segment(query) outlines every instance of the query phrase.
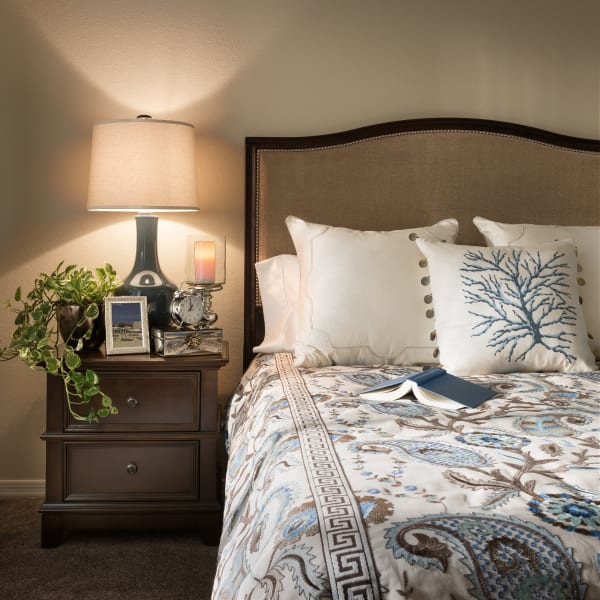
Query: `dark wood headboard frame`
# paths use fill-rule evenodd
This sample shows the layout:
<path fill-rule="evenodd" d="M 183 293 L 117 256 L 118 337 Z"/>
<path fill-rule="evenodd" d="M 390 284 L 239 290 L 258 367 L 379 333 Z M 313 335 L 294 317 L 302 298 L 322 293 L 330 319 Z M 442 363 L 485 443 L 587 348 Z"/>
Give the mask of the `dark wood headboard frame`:
<path fill-rule="evenodd" d="M 551 189 L 539 193 L 553 198 L 527 198 L 514 202 L 498 202 L 493 193 L 479 206 L 473 205 L 472 199 L 463 201 L 461 196 L 470 185 L 470 181 L 457 192 L 458 198 L 440 208 L 438 215 L 429 206 L 427 214 L 418 213 L 420 219 L 454 217 L 459 219 L 461 231 L 458 242 L 483 243 L 482 237 L 475 241 L 471 219 L 476 214 L 499 221 L 510 222 L 550 223 L 560 218 L 561 224 L 600 225 L 600 140 L 576 138 L 522 125 L 491 120 L 452 118 L 430 118 L 399 121 L 374 125 L 331 134 L 302 137 L 246 137 L 246 192 L 244 324 L 244 366 L 248 365 L 253 356 L 252 348 L 263 340 L 264 332 L 263 318 L 254 266 L 254 262 L 282 252 L 290 251 L 288 246 L 270 248 L 266 254 L 261 240 L 267 235 L 260 212 L 264 203 L 260 196 L 265 189 L 271 192 L 269 185 L 270 172 L 266 174 L 263 161 L 268 154 L 282 152 L 287 156 L 304 151 L 334 151 L 364 142 L 374 142 L 396 136 L 408 138 L 405 134 L 426 134 L 429 146 L 436 135 L 465 134 L 467 139 L 473 138 L 473 133 L 490 135 L 477 137 L 476 144 L 498 143 L 498 139 L 536 142 L 526 144 L 526 155 L 532 154 L 531 171 L 538 169 L 539 160 L 535 154 L 550 146 L 553 151 L 568 150 L 564 162 L 561 157 L 558 164 L 568 163 L 569 173 L 580 170 L 578 162 L 572 168 L 571 161 L 582 161 L 585 181 L 580 185 L 571 181 L 556 195 L 555 188 L 560 187 L 563 177 L 542 170 L 534 175 L 540 178 L 540 184 L 552 177 Z M 346 223 L 343 210 L 328 210 L 326 198 L 319 202 L 323 207 L 323 215 L 315 215 L 315 205 L 305 214 L 297 199 L 288 208 L 287 214 L 293 214 L 311 221 L 358 228 L 354 222 Z M 403 224 L 385 214 L 373 219 L 370 213 L 360 225 L 360 229 L 396 229 L 427 224 L 431 222 Z M 444 193 L 445 178 L 436 182 L 436 190 L 427 190 L 427 196 Z M 389 161 L 393 179 L 403 167 L 396 158 Z M 296 187 L 303 185 L 303 178 L 295 173 L 292 179 Z M 285 193 L 276 197 L 278 206 L 282 198 L 283 207 L 279 207 L 285 216 Z M 565 204 L 563 198 L 571 198 L 559 215 L 553 206 Z M 515 170 L 519 178 L 523 176 L 522 168 L 519 164 Z M 421 181 L 425 187 L 430 177 L 423 178 L 421 173 Z M 400 204 L 398 197 L 392 194 L 395 206 Z M 449 187 L 457 188 L 456 181 L 452 180 Z M 412 201 L 412 207 L 420 203 L 421 199 Z M 518 195 L 520 182 L 514 184 Z M 370 204 L 364 213 L 373 211 Z M 309 193 L 314 195 L 314 183 Z M 276 227 L 285 227 L 283 221 Z M 532 186 L 528 180 L 530 196 Z M 587 191 L 580 195 L 581 187 Z M 476 170 L 468 173 L 471 178 Z M 594 180 L 599 183 L 596 191 Z M 278 230 L 278 239 L 283 235 Z M 331 185 L 329 175 L 326 182 Z M 469 207 L 461 206 L 472 202 Z"/>

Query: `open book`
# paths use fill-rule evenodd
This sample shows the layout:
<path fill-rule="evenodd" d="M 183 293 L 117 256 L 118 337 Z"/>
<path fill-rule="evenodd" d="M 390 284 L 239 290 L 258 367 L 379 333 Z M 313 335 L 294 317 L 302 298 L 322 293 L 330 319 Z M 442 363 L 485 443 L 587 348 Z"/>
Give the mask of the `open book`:
<path fill-rule="evenodd" d="M 394 379 L 388 379 L 371 387 L 365 389 L 359 393 L 362 398 L 373 400 L 393 400 L 398 399 L 412 392 L 416 399 L 423 403 L 434 407 L 456 409 L 467 407 L 474 408 L 495 395 L 494 391 L 488 388 L 449 374 L 443 368 L 431 368 L 424 371 Z"/>

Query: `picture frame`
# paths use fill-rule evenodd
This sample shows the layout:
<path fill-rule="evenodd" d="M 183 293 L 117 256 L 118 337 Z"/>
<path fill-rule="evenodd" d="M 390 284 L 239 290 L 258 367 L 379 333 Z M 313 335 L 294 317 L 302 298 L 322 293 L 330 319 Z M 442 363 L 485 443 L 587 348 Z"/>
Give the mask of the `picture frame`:
<path fill-rule="evenodd" d="M 106 355 L 127 354 L 141 354 L 150 352 L 149 330 L 147 306 L 147 298 L 143 296 L 116 296 L 105 298 Z"/>

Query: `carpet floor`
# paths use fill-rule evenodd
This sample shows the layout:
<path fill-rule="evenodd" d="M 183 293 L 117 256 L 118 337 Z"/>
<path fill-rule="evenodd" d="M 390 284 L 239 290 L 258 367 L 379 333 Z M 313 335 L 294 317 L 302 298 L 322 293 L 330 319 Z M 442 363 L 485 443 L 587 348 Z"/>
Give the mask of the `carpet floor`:
<path fill-rule="evenodd" d="M 40 517 L 38 510 L 43 500 L 36 498 L 0 498 L 0 599 L 5 600 L 209 600 L 216 566 L 217 548 L 205 546 L 197 533 L 175 532 L 72 533 L 58 548 L 40 549 Z"/>

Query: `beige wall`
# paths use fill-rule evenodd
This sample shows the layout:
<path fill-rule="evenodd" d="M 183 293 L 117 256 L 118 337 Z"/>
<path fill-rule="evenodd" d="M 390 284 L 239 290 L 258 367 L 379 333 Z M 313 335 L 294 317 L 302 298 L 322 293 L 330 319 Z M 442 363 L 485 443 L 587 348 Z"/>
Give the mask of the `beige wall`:
<path fill-rule="evenodd" d="M 124 277 L 132 264 L 136 234 L 131 216 L 86 213 L 85 202 L 91 126 L 96 120 L 136 116 L 139 112 L 196 124 L 201 213 L 160 217 L 159 250 L 163 270 L 177 283 L 184 278 L 185 235 L 209 233 L 227 236 L 227 286 L 216 297 L 217 311 L 231 345 L 231 363 L 221 375 L 221 395 L 225 399 L 241 375 L 243 202 L 243 140 L 245 135 L 284 135 L 324 133 L 382 121 L 429 116 L 466 116 L 515 121 L 576 136 L 600 137 L 600 38 L 597 33 L 600 4 L 594 0 L 258 0 L 0 0 L 0 12 L 0 299 L 9 298 L 17 285 L 27 286 L 38 272 L 51 269 L 62 259 L 91 267 L 110 260 Z M 44 478 L 44 447 L 38 436 L 44 430 L 44 378 L 15 361 L 0 364 L 0 480 L 38 480 Z M 11 314 L 0 310 L 0 343 L 10 340 Z"/>

